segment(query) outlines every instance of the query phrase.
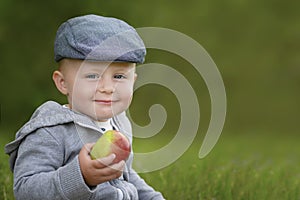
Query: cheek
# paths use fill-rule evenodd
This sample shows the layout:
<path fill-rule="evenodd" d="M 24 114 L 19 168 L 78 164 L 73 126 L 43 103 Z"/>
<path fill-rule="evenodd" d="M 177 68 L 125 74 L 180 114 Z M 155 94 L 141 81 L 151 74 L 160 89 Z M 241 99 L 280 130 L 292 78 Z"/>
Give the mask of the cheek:
<path fill-rule="evenodd" d="M 127 92 L 124 94 L 123 95 L 124 104 L 127 106 L 129 106 L 132 100 L 133 96 L 133 89 L 132 88 L 128 88 Z"/>
<path fill-rule="evenodd" d="M 116 95 L 116 98 L 122 101 L 123 104 L 127 104 L 130 100 L 131 101 L 132 96 L 133 92 L 133 88 L 131 84 L 118 84 L 120 85 L 116 85 L 115 92 L 113 95 Z"/>
<path fill-rule="evenodd" d="M 94 95 L 96 90 L 96 86 L 94 85 L 78 82 L 78 83 L 74 85 L 73 90 L 73 98 L 75 98 L 79 100 L 79 99 L 92 98 Z"/>

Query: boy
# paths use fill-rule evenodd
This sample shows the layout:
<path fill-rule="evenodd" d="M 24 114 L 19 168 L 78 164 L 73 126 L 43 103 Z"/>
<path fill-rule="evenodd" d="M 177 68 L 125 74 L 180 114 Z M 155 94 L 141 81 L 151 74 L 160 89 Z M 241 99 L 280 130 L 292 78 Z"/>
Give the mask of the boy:
<path fill-rule="evenodd" d="M 5 150 L 10 156 L 10 164 L 14 174 L 14 192 L 16 199 L 30 200 L 39 199 L 80 199 L 84 200 L 89 199 L 153 199 L 158 200 L 163 199 L 162 195 L 154 190 L 143 181 L 131 167 L 132 155 L 127 161 L 113 162 L 116 155 L 112 154 L 99 160 L 91 160 L 89 153 L 95 141 L 107 130 L 116 129 L 123 133 L 132 141 L 131 126 L 124 112 L 129 106 L 132 98 L 134 82 L 136 78 L 135 69 L 135 63 L 142 63 L 146 54 L 145 47 L 141 39 L 133 28 L 121 20 L 93 15 L 86 15 L 70 19 L 59 27 L 56 37 L 54 50 L 55 54 L 55 59 L 59 64 L 59 69 L 53 73 L 53 80 L 58 90 L 67 97 L 68 104 L 63 106 L 53 101 L 46 102 L 37 109 L 29 121 L 17 133 L 16 140 L 6 145 Z"/>

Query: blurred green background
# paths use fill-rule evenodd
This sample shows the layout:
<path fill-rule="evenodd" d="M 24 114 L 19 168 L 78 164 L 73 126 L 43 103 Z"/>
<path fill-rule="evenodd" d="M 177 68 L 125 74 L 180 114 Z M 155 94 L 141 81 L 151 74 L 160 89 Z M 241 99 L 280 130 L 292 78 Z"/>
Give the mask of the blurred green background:
<path fill-rule="evenodd" d="M 1 110 L 1 133 L 12 134 L 27 120 L 36 107 L 47 100 L 56 100 L 65 104 L 65 98 L 58 93 L 51 80 L 52 71 L 56 68 L 56 64 L 53 60 L 53 44 L 56 31 L 59 25 L 68 18 L 84 14 L 92 13 L 120 18 L 126 21 L 135 27 L 166 27 L 183 33 L 194 39 L 206 49 L 217 65 L 223 78 L 227 93 L 228 109 L 224 132 L 230 132 L 240 134 L 246 134 L 254 131 L 265 132 L 269 134 L 277 133 L 286 135 L 299 133 L 300 103 L 300 22 L 299 1 L 291 0 L 284 1 L 276 0 L 230 0 L 226 1 L 216 0 L 191 0 L 187 1 L 173 0 L 132 1 L 100 0 L 46 1 L 30 0 L 26 1 L 16 0 L 1 0 L 0 5 L 0 57 L 1 75 L 0 82 L 1 92 L 0 96 Z M 205 84 L 199 75 L 195 75 L 195 70 L 183 59 L 170 53 L 156 50 L 149 50 L 146 62 L 155 62 L 165 64 L 173 67 L 185 75 L 197 92 L 201 110 L 201 118 L 199 134 L 206 132 L 209 121 L 210 115 L 210 100 Z M 149 120 L 147 115 L 149 106 L 154 103 L 160 103 L 166 106 L 167 111 L 176 114 L 170 114 L 165 128 L 172 130 L 174 122 L 178 123 L 178 102 L 172 98 L 172 93 L 166 89 L 155 85 L 144 87 L 137 91 L 131 109 L 135 111 L 133 117 L 140 124 L 146 124 Z M 158 93 L 156 98 L 148 98 Z"/>

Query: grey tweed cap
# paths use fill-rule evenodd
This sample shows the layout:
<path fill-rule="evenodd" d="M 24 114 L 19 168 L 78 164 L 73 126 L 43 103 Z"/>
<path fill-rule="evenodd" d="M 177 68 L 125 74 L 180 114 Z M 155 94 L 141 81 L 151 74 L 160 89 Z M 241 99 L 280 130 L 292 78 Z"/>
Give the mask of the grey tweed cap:
<path fill-rule="evenodd" d="M 134 28 L 123 21 L 115 18 L 99 16 L 97 15 L 85 15 L 69 19 L 58 28 L 54 45 L 54 60 L 57 62 L 64 58 L 69 58 L 85 60 L 104 61 L 143 63 L 146 53 L 146 49 L 142 40 Z"/>

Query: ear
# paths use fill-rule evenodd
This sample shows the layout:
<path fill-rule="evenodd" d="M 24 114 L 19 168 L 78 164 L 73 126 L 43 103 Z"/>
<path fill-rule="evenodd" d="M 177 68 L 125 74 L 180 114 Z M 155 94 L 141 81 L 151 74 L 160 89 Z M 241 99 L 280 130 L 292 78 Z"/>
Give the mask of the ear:
<path fill-rule="evenodd" d="M 134 75 L 134 83 L 136 80 L 138 75 L 137 74 L 136 72 Z"/>
<path fill-rule="evenodd" d="M 57 70 L 53 72 L 52 78 L 57 88 L 62 94 L 67 95 L 68 95 L 68 88 L 66 86 L 65 79 L 63 73 L 60 71 Z"/>

